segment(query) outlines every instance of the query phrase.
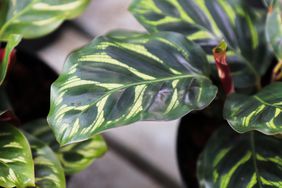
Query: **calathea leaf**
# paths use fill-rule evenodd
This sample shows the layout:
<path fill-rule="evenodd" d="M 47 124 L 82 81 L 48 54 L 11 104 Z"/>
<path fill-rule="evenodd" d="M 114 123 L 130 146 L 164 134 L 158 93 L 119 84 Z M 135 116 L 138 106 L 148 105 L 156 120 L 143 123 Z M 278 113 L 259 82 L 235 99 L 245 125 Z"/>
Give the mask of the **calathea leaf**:
<path fill-rule="evenodd" d="M 106 153 L 107 149 L 106 143 L 101 135 L 97 135 L 88 140 L 74 144 L 72 144 L 62 147 L 57 153 L 60 160 L 62 164 L 66 174 L 74 174 L 84 170 L 85 169 L 89 166 L 97 159 L 101 157 Z"/>
<path fill-rule="evenodd" d="M 166 31 L 174 31 L 184 34 L 190 39 L 200 44 L 209 55 L 209 61 L 214 62 L 212 55 L 212 50 L 223 38 L 233 50 L 227 54 L 228 60 L 231 63 L 239 61 L 241 65 L 240 72 L 237 67 L 230 66 L 234 77 L 241 77 L 238 82 L 234 79 L 236 88 L 243 88 L 247 86 L 254 85 L 259 81 L 259 77 L 264 74 L 271 61 L 264 37 L 258 37 L 264 35 L 264 31 L 261 27 L 265 22 L 266 11 L 260 10 L 253 11 L 250 7 L 245 7 L 240 0 L 232 0 L 228 1 L 216 0 L 196 0 L 198 1 L 188 0 L 134 0 L 130 8 L 131 11 L 139 21 L 142 24 L 151 32 Z M 246 79 L 241 83 L 242 78 Z"/>
<path fill-rule="evenodd" d="M 277 134 L 282 133 L 282 83 L 278 82 L 270 85 L 266 87 L 254 96 L 249 96 L 238 94 L 233 94 L 228 97 L 225 104 L 224 109 L 224 116 L 233 129 L 234 129 L 238 132 L 242 133 L 253 130 L 256 130 L 266 134 Z"/>
<path fill-rule="evenodd" d="M 17 35 L 10 35 L 7 39 L 7 44 L 5 48 L 0 49 L 0 86 L 4 80 L 6 76 L 9 65 L 13 59 L 15 55 L 14 53 L 15 53 L 14 49 L 19 43 L 21 39 L 21 37 Z M 0 37 L 0 41 L 1 43 L 1 39 Z"/>
<path fill-rule="evenodd" d="M 0 126 L 0 182 L 0 186 L 9 188 L 16 187 L 23 187 L 34 186 L 34 165 L 32 160 L 32 156 L 28 142 L 22 133 L 18 130 L 9 124 L 1 123 Z"/>
<path fill-rule="evenodd" d="M 50 146 L 56 154 L 60 161 L 66 174 L 70 174 L 77 173 L 83 170 L 92 164 L 96 159 L 101 157 L 107 150 L 107 146 L 102 136 L 101 135 L 97 135 L 85 141 L 60 147 L 55 138 L 53 133 L 48 125 L 47 121 L 44 119 L 40 119 L 29 123 L 23 126 L 23 129 L 34 136 L 38 138 L 46 144 Z"/>
<path fill-rule="evenodd" d="M 214 98 L 217 92 L 217 88 L 213 86 L 208 77 L 209 73 L 208 64 L 205 54 L 199 46 L 177 33 L 139 34 L 141 33 L 118 32 L 97 38 L 88 45 L 81 49 L 71 54 L 67 60 L 63 72 L 57 81 L 52 85 L 51 92 L 51 108 L 48 119 L 58 141 L 62 144 L 75 142 L 87 139 L 100 132 L 111 128 L 132 123 L 141 120 L 169 120 L 176 119 L 184 115 L 193 110 L 199 110 L 205 108 Z"/>
<path fill-rule="evenodd" d="M 29 135 L 30 136 L 27 136 L 30 142 L 35 166 L 35 180 L 36 187 L 41 188 L 62 188 L 66 187 L 64 171 L 60 163 L 60 162 L 52 150 L 46 145 L 40 141 L 33 137 Z"/>
<path fill-rule="evenodd" d="M 53 151 L 46 145 L 42 142 L 36 138 L 26 133 L 25 134 L 26 136 L 29 141 L 31 147 L 33 159 L 35 167 L 35 187 L 38 188 L 64 188 L 66 187 L 65 176 L 64 171 L 60 163 L 60 162 Z"/>
<path fill-rule="evenodd" d="M 274 187 L 278 188 L 282 187 L 282 176 L 281 178 L 282 170 L 282 155 L 281 140 L 273 137 L 268 136 L 255 132 L 239 135 L 226 126 L 215 133 L 209 141 L 205 149 L 198 160 L 198 177 L 201 187 L 233 188 L 238 187 L 246 188 L 259 187 Z"/>
<path fill-rule="evenodd" d="M 13 34 L 20 35 L 24 38 L 32 38 L 41 36 L 47 34 L 57 28 L 64 20 L 73 18 L 79 15 L 85 8 L 89 2 L 89 0 L 31 0 L 17 0 L 13 1 L 9 0 L 1 0 L 2 5 L 4 5 L 8 8 L 8 12 L 4 15 L 0 15 L 0 39 L 4 40 L 8 37 Z"/>
<path fill-rule="evenodd" d="M 270 4 L 271 8 L 270 8 L 267 20 L 266 29 L 267 38 L 273 49 L 279 60 L 282 61 L 282 2 L 280 1 L 278 1 L 274 4 Z"/>

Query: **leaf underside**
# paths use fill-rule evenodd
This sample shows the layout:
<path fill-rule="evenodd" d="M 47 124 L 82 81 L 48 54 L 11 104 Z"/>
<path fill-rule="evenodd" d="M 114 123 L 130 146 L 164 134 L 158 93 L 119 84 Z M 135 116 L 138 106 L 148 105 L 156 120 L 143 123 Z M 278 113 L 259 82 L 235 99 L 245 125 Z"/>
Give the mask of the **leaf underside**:
<path fill-rule="evenodd" d="M 263 187 L 275 187 L 279 188 L 282 187 L 281 175 L 282 173 L 282 155 L 281 140 L 255 132 L 239 135 L 227 126 L 216 132 L 210 140 L 204 151 L 200 157 L 198 163 L 198 177 L 201 187 L 210 187 L 225 188 L 244 187 L 248 188 Z"/>
<path fill-rule="evenodd" d="M 87 139 L 98 133 L 107 129 L 132 123 L 141 120 L 171 120 L 176 119 L 184 115 L 193 110 L 199 110 L 205 108 L 215 97 L 217 89 L 208 78 L 209 70 L 208 64 L 205 54 L 199 46 L 189 41 L 182 35 L 175 33 L 160 33 L 151 35 L 132 32 L 115 32 L 106 36 L 98 37 L 87 46 L 71 54 L 67 60 L 63 72 L 57 81 L 52 85 L 51 92 L 51 109 L 48 118 L 49 123 L 55 133 L 57 140 L 62 144 L 75 142 Z"/>

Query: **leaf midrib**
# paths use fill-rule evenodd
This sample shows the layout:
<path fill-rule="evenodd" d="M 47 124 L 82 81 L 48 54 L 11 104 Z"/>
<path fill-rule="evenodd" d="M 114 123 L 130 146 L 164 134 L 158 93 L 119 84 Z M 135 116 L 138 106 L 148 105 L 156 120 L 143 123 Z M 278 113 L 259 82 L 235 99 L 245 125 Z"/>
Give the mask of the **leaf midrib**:
<path fill-rule="evenodd" d="M 134 87 L 139 85 L 143 85 L 147 84 L 147 85 L 160 82 L 170 81 L 183 79 L 188 78 L 198 78 L 202 79 L 209 80 L 209 78 L 205 76 L 201 75 L 194 75 L 190 74 L 192 75 L 182 75 L 174 76 L 166 78 L 157 79 L 153 80 L 148 80 L 134 83 L 126 85 L 119 87 L 116 88 L 108 91 L 103 95 L 90 104 L 89 105 L 89 106 L 80 112 L 79 115 L 86 111 L 88 109 L 93 106 L 106 96 L 111 95 L 116 92 L 120 90 L 122 90 L 130 87 Z"/>

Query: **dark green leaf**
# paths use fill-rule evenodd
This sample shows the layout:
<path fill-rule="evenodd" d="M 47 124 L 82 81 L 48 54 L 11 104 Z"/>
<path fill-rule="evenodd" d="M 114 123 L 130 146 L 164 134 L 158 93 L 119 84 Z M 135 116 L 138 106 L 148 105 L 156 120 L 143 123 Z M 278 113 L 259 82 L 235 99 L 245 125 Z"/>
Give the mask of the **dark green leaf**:
<path fill-rule="evenodd" d="M 97 38 L 87 46 L 71 54 L 67 60 L 63 72 L 57 81 L 52 85 L 51 94 L 51 108 L 48 119 L 57 139 L 61 144 L 65 144 L 79 141 L 87 139 L 107 129 L 129 124 L 141 120 L 171 120 L 176 119 L 188 113 L 193 110 L 199 110 L 205 108 L 215 97 L 218 89 L 213 85 L 209 79 L 209 69 L 207 60 L 205 54 L 199 46 L 177 33 L 160 33 L 151 35 L 147 34 L 118 32 Z"/>
<path fill-rule="evenodd" d="M 282 133 L 282 86 L 282 82 L 277 82 L 279 83 L 274 83 L 266 87 L 254 96 L 248 96 L 237 94 L 230 95 L 227 99 L 224 109 L 224 118 L 228 121 L 232 128 L 241 133 L 253 130 L 257 130 L 263 133 L 268 134 L 275 134 Z"/>
<path fill-rule="evenodd" d="M 282 61 L 282 10 L 282 2 L 280 1 L 278 1 L 270 11 L 268 16 L 267 21 L 266 28 L 267 38 L 273 49 L 278 58 Z"/>
<path fill-rule="evenodd" d="M 209 57 L 210 62 L 214 62 L 212 55 L 212 49 L 224 38 L 228 45 L 232 50 L 226 55 L 230 58 L 226 61 L 230 63 L 239 62 L 244 67 L 239 70 L 231 68 L 234 78 L 236 88 L 243 88 L 256 85 L 259 80 L 259 76 L 264 74 L 271 61 L 267 47 L 265 43 L 264 32 L 263 26 L 265 23 L 266 10 L 255 10 L 242 4 L 240 0 L 196 0 L 134 0 L 130 8 L 131 11 L 139 21 L 142 24 L 151 32 L 168 31 L 174 31 L 184 34 L 190 39 L 200 44 L 210 56 Z M 241 77 L 238 81 L 237 77 Z"/>
<path fill-rule="evenodd" d="M 282 155 L 281 140 L 255 132 L 239 135 L 226 126 L 225 127 L 216 132 L 210 140 L 204 151 L 198 161 L 198 177 L 201 187 L 232 188 L 271 188 L 282 188 Z"/>
<path fill-rule="evenodd" d="M 73 18 L 79 15 L 85 8 L 89 2 L 89 0 L 25 0 L 1 0 L 3 5 L 6 5 L 6 9 L 8 6 L 8 12 L 4 16 L 0 14 L 0 36 L 1 40 L 6 39 L 11 35 L 15 34 L 23 37 L 24 38 L 32 38 L 42 36 L 49 33 L 58 27 L 64 20 Z"/>
<path fill-rule="evenodd" d="M 97 135 L 90 139 L 85 141 L 61 147 L 59 145 L 56 141 L 54 136 L 46 120 L 42 119 L 43 120 L 37 120 L 28 124 L 26 124 L 23 128 L 28 132 L 50 146 L 54 151 L 59 159 L 63 167 L 66 174 L 70 174 L 77 173 L 83 170 L 93 163 L 96 159 L 101 157 L 107 151 L 107 147 L 105 142 L 102 136 Z"/>
<path fill-rule="evenodd" d="M 36 188 L 65 188 L 66 186 L 65 176 L 64 171 L 61 165 L 59 160 L 56 156 L 54 152 L 46 145 L 42 142 L 36 138 L 26 133 L 26 137 L 28 138 L 31 148 L 35 167 L 35 180 Z"/>
<path fill-rule="evenodd" d="M 0 186 L 9 188 L 12 187 L 24 187 L 33 186 L 35 181 L 34 178 L 34 166 L 30 149 L 28 142 L 22 133 L 18 130 L 12 126 L 8 124 L 1 123 L 0 126 Z"/>

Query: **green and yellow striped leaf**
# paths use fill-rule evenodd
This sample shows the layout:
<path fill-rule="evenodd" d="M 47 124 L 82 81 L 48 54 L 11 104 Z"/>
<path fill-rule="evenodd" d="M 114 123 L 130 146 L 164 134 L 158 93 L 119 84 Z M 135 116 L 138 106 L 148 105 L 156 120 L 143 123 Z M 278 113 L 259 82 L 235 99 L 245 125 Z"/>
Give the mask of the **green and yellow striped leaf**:
<path fill-rule="evenodd" d="M 9 124 L 1 123 L 0 126 L 0 187 L 10 188 L 15 187 L 25 187 L 34 186 L 35 181 L 34 178 L 34 166 L 31 152 L 30 147 L 28 142 L 22 133 L 18 130 Z"/>
<path fill-rule="evenodd" d="M 2 62 L 0 58 L 0 85 L 2 84 L 6 76 L 10 61 L 12 60 L 11 58 L 11 54 L 14 49 L 19 43 L 21 39 L 21 37 L 17 35 L 10 35 L 7 39 L 7 44 L 5 48 L 4 49 L 4 55 L 2 60 Z M 0 37 L 0 41 L 1 43 L 1 39 Z"/>
<path fill-rule="evenodd" d="M 231 49 L 227 55 L 228 57 L 227 62 L 234 64 L 231 68 L 233 75 L 236 88 L 243 88 L 252 86 L 259 81 L 259 76 L 264 74 L 271 61 L 265 40 L 264 35 L 264 30 L 261 26 L 265 24 L 266 10 L 254 10 L 249 7 L 245 7 L 245 3 L 243 3 L 239 0 L 155 0 L 134 0 L 130 8 L 130 10 L 141 23 L 147 28 L 149 32 L 170 31 L 178 32 L 186 35 L 188 39 L 192 40 L 200 44 L 209 55 L 210 62 L 214 62 L 212 55 L 212 49 L 219 44 L 223 38 Z"/>
<path fill-rule="evenodd" d="M 31 148 L 33 158 L 35 167 L 35 187 L 38 188 L 64 188 L 66 187 L 66 183 L 64 171 L 61 165 L 59 160 L 53 151 L 46 145 L 41 141 L 34 137 L 26 133 L 25 135 L 29 141 Z"/>
<path fill-rule="evenodd" d="M 102 136 L 101 135 L 97 135 L 85 141 L 60 147 L 55 138 L 53 133 L 48 125 L 47 121 L 44 119 L 40 120 L 37 120 L 33 122 L 26 124 L 23 128 L 28 132 L 50 146 L 56 154 L 62 165 L 64 170 L 67 175 L 77 173 L 85 169 L 93 163 L 97 159 L 104 155 L 107 150 L 107 146 Z"/>
<path fill-rule="evenodd" d="M 257 132 L 252 132 L 245 134 L 238 135 L 227 126 L 216 132 L 209 141 L 205 149 L 198 160 L 198 179 L 201 187 L 206 188 L 210 187 L 223 188 L 263 188 L 282 188 L 282 150 L 281 145 L 282 141 L 279 139 L 261 134 Z"/>
<path fill-rule="evenodd" d="M 1 4 L 4 8 L 0 9 L 8 9 L 5 15 L 4 13 L 0 14 L 0 40 L 4 40 L 11 35 L 19 35 L 25 38 L 33 38 L 42 36 L 51 32 L 59 26 L 64 20 L 73 18 L 79 15 L 85 8 L 89 2 L 89 0 L 1 0 Z"/>
<path fill-rule="evenodd" d="M 88 140 L 74 144 L 71 144 L 60 148 L 59 152 L 57 152 L 59 158 L 62 164 L 66 174 L 74 174 L 84 170 L 85 169 L 89 166 L 97 159 L 101 157 L 105 154 L 107 150 L 107 146 L 102 136 L 101 135 L 97 135 Z"/>
<path fill-rule="evenodd" d="M 267 38 L 273 49 L 277 57 L 281 62 L 282 60 L 282 3 L 281 1 L 277 1 L 275 4 L 271 4 L 272 7 L 269 13 L 267 20 L 266 28 Z"/>
<path fill-rule="evenodd" d="M 199 110 L 205 108 L 215 97 L 218 89 L 212 84 L 209 78 L 209 68 L 205 53 L 198 45 L 188 40 L 182 35 L 175 33 L 160 33 L 151 35 L 132 32 L 119 32 L 99 37 L 83 48 L 78 50 L 71 54 L 67 60 L 62 73 L 58 80 L 52 85 L 51 92 L 51 109 L 48 118 L 49 123 L 55 133 L 57 140 L 62 144 L 72 143 L 90 138 L 96 134 L 108 129 L 132 123 L 141 120 L 171 120 L 176 119 L 188 113 L 193 110 Z"/>
<path fill-rule="evenodd" d="M 254 96 L 249 96 L 238 94 L 233 94 L 228 97 L 225 104 L 224 109 L 224 116 L 233 129 L 240 133 L 244 133 L 248 131 L 255 130 L 259 131 L 265 134 L 278 134 L 282 133 L 282 85 L 281 81 L 270 85 L 266 87 Z"/>

